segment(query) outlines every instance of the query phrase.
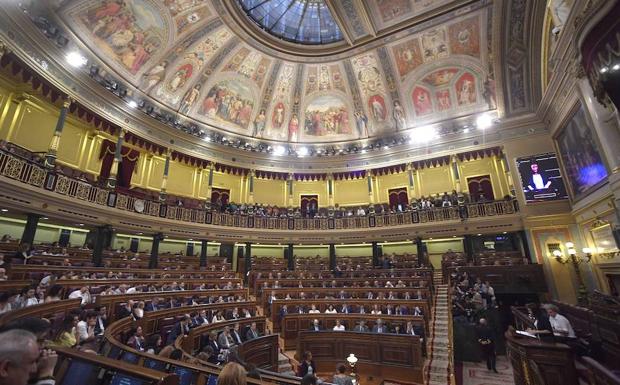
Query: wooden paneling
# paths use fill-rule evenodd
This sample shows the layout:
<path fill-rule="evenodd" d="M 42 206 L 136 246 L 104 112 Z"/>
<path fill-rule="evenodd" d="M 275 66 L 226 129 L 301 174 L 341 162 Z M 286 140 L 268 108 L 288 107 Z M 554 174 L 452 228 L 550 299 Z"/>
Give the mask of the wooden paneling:
<path fill-rule="evenodd" d="M 299 333 L 299 343 L 296 356 L 301 357 L 305 351 L 310 351 L 317 366 L 317 372 L 332 372 L 335 363 L 344 362 L 346 357 L 351 353 L 355 354 L 359 361 L 356 365 L 356 371 L 363 383 L 366 377 L 371 376 L 380 377 L 385 381 L 394 381 L 407 384 L 422 383 L 423 361 L 420 337 L 404 335 L 368 333 L 323 331 L 317 332 L 305 332 Z"/>

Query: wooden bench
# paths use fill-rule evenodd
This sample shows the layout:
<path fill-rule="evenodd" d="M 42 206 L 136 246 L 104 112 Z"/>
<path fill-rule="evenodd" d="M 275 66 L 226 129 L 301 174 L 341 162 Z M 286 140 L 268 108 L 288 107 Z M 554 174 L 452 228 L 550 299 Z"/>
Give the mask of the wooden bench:
<path fill-rule="evenodd" d="M 340 320 L 342 325 L 344 325 L 347 331 L 353 331 L 354 327 L 362 321 L 366 321 L 366 325 L 371 331 L 378 319 L 381 319 L 387 327 L 392 328 L 398 324 L 403 334 L 406 330 L 406 325 L 408 321 L 412 321 L 415 327 L 416 333 L 422 337 L 425 337 L 425 320 L 423 316 L 393 316 L 383 315 L 375 316 L 368 314 L 287 314 L 282 321 L 283 328 L 280 334 L 284 340 L 284 350 L 291 350 L 296 349 L 298 341 L 299 333 L 303 331 L 308 331 L 312 324 L 313 320 L 317 319 L 324 330 L 332 330 L 336 324 L 336 320 Z"/>

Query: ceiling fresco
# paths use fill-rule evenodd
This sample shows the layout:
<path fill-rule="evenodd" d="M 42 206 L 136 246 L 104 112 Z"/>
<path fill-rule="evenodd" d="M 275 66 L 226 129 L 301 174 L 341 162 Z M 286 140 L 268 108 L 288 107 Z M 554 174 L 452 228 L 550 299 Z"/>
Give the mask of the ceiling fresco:
<path fill-rule="evenodd" d="M 450 12 L 411 27 L 380 44 L 345 57 L 319 63 L 285 60 L 242 39 L 218 14 L 210 0 L 57 0 L 50 3 L 58 18 L 110 69 L 138 89 L 134 98 L 149 98 L 176 112 L 181 118 L 202 123 L 223 131 L 260 139 L 306 143 L 341 142 L 375 137 L 449 119 L 497 109 L 498 105 L 492 47 L 491 24 L 493 7 L 487 3 Z M 362 3 L 373 19 L 362 28 L 384 29 L 451 3 L 446 0 L 367 0 Z M 344 0 L 337 7 L 344 13 L 349 6 L 360 7 Z M 238 4 L 257 5 L 257 1 L 243 1 Z M 355 32 L 347 26 L 348 35 Z"/>

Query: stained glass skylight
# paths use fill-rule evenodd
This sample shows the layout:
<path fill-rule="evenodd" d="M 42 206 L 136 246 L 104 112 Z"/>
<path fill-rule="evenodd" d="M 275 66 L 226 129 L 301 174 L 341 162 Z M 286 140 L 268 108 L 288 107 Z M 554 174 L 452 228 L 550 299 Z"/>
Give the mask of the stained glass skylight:
<path fill-rule="evenodd" d="M 279 38 L 295 43 L 312 45 L 327 44 L 341 41 L 343 37 L 339 26 L 335 21 L 327 5 L 324 0 L 238 0 L 242 8 L 249 18 L 265 31 Z"/>

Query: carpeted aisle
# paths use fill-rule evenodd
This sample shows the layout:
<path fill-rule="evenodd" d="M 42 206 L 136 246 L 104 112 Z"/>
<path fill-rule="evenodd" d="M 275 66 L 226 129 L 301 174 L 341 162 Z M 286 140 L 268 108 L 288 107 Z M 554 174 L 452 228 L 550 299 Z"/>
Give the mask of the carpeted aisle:
<path fill-rule="evenodd" d="M 485 362 L 474 363 L 472 362 L 464 362 L 456 367 L 456 370 L 460 370 L 460 373 L 456 373 L 457 385 L 515 385 L 511 366 L 505 356 L 498 356 L 497 363 L 497 369 L 499 373 L 497 374 L 487 370 Z"/>

